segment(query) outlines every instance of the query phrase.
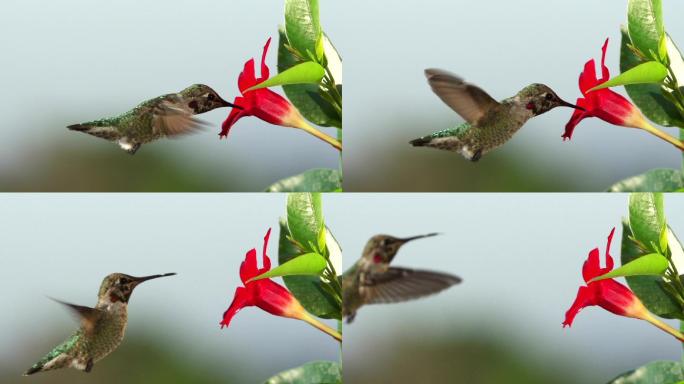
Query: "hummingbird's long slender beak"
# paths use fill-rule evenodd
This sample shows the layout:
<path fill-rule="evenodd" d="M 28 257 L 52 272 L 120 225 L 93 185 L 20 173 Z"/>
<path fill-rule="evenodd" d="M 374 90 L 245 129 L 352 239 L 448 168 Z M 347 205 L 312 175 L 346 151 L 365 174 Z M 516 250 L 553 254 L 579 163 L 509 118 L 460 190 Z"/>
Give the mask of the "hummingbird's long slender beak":
<path fill-rule="evenodd" d="M 160 274 L 147 276 L 141 277 L 135 277 L 135 285 L 137 285 L 145 281 L 146 281 L 158 278 L 176 275 L 176 273 L 167 273 L 163 274 Z"/>
<path fill-rule="evenodd" d="M 439 235 L 439 233 L 428 233 L 430 234 L 419 235 L 406 238 L 400 238 L 399 241 L 402 241 L 400 242 L 405 243 L 414 240 Z"/>
<path fill-rule="evenodd" d="M 565 101 L 559 98 L 560 104 L 560 106 L 564 106 L 569 107 L 580 110 L 585 111 L 585 108 L 581 107 L 571 103 Z"/>
<path fill-rule="evenodd" d="M 228 102 L 222 98 L 219 97 L 219 101 L 222 105 L 224 107 L 229 107 L 236 108 L 241 110 L 244 109 L 244 108 L 235 104 Z"/>

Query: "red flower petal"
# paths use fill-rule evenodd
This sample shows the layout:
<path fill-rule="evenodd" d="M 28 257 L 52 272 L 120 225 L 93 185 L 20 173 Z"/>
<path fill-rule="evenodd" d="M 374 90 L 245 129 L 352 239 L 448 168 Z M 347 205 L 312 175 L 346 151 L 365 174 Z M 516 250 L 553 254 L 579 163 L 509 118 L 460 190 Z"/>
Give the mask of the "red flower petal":
<path fill-rule="evenodd" d="M 241 309 L 245 307 L 254 305 L 252 296 L 250 291 L 243 287 L 238 287 L 236 291 L 232 302 L 228 309 L 224 312 L 222 321 L 220 322 L 221 328 L 229 326 L 232 319 Z"/>
<path fill-rule="evenodd" d="M 598 303 L 594 301 L 595 299 L 592 290 L 585 286 L 581 286 L 578 291 L 575 300 L 570 308 L 566 313 L 564 322 L 562 323 L 563 327 L 570 327 L 572 324 L 576 315 L 578 314 L 580 310 L 588 306 L 598 305 Z"/>

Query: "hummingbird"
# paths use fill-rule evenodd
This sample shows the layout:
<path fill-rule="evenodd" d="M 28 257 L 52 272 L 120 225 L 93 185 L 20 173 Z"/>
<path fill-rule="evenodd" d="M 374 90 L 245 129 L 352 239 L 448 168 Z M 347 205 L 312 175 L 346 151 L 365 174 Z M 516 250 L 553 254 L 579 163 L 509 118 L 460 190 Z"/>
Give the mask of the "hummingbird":
<path fill-rule="evenodd" d="M 242 108 L 224 100 L 209 86 L 202 84 L 194 84 L 177 93 L 163 95 L 143 102 L 131 110 L 115 117 L 101 119 L 85 123 L 70 125 L 66 128 L 70 130 L 82 132 L 116 143 L 129 154 L 135 154 L 141 145 L 165 137 L 175 137 L 195 132 L 201 128 L 204 123 L 192 116 L 223 107 Z"/>
<path fill-rule="evenodd" d="M 367 243 L 359 260 L 342 275 L 343 305 L 343 316 L 349 324 L 353 321 L 359 308 L 364 305 L 368 304 L 401 302 L 419 298 L 439 292 L 461 282 L 459 277 L 445 273 L 396 267 L 389 267 L 401 246 L 411 241 L 437 235 L 437 232 L 405 238 L 399 238 L 387 235 L 378 235 L 371 237 Z"/>
<path fill-rule="evenodd" d="M 53 299 L 69 308 L 80 318 L 81 326 L 74 334 L 47 354 L 24 373 L 25 376 L 44 371 L 70 367 L 87 372 L 91 371 L 95 362 L 99 361 L 117 348 L 123 339 L 127 323 L 127 305 L 133 290 L 136 286 L 145 281 L 157 278 L 175 275 L 175 273 L 170 273 L 139 277 L 135 277 L 119 273 L 107 275 L 103 280 L 98 295 L 98 301 L 94 308 L 72 304 Z"/>
<path fill-rule="evenodd" d="M 410 142 L 413 146 L 422 146 L 458 152 L 467 159 L 475 162 L 488 152 L 504 144 L 531 118 L 542 114 L 558 106 L 563 106 L 583 110 L 583 108 L 562 100 L 552 89 L 543 84 L 531 84 L 521 90 L 514 96 L 498 102 L 478 86 L 466 82 L 458 76 L 447 71 L 439 69 L 425 69 L 427 80 L 433 91 L 445 103 L 466 121 L 454 128 L 443 130 L 421 137 Z"/>

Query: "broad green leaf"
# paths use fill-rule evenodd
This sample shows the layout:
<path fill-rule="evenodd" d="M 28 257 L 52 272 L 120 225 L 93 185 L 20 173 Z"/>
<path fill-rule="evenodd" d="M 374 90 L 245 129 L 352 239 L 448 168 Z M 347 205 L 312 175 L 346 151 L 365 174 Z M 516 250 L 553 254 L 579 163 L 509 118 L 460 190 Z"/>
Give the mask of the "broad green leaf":
<path fill-rule="evenodd" d="M 670 361 L 654 361 L 632 371 L 627 372 L 610 381 L 609 384 L 672 384 L 684 380 L 684 370 L 680 362 Z"/>
<path fill-rule="evenodd" d="M 659 276 L 630 276 L 625 278 L 629 286 L 636 296 L 642 301 L 649 311 L 661 317 L 684 319 L 681 308 L 670 296 L 663 287 L 663 279 Z M 630 230 L 628 223 L 623 223 L 623 229 L 621 253 L 621 263 L 625 265 L 643 255 L 643 253 L 628 237 Z"/>
<path fill-rule="evenodd" d="M 289 231 L 294 239 L 308 252 L 317 252 L 321 250 L 315 248 L 318 244 L 318 237 L 320 232 L 324 227 L 324 218 L 323 220 L 321 197 L 320 193 L 292 193 L 288 195 L 287 206 L 287 219 Z"/>
<path fill-rule="evenodd" d="M 666 37 L 665 42 L 667 53 L 670 63 L 670 68 L 674 74 L 679 84 L 684 83 L 684 57 L 681 51 L 674 42 L 666 32 Z M 680 91 L 684 90 L 684 87 L 680 87 Z"/>
<path fill-rule="evenodd" d="M 342 275 L 342 251 L 341 246 L 328 227 L 326 225 L 326 243 L 329 255 L 329 259 L 335 271 L 338 275 Z"/>
<path fill-rule="evenodd" d="M 335 384 L 342 383 L 342 371 L 339 363 L 328 361 L 313 361 L 305 364 L 301 366 L 284 371 L 272 377 L 265 382 L 267 384 L 319 384 L 324 383 Z"/>
<path fill-rule="evenodd" d="M 666 241 L 669 247 L 671 254 L 670 259 L 672 263 L 680 274 L 684 272 L 684 249 L 681 243 L 670 227 L 668 225 L 667 234 L 667 239 Z"/>
<path fill-rule="evenodd" d="M 311 62 L 304 62 L 291 67 L 286 70 L 281 72 L 275 76 L 246 90 L 245 92 L 257 89 L 278 86 L 296 84 L 319 84 L 325 73 L 325 69 L 317 63 Z"/>
<path fill-rule="evenodd" d="M 285 7 L 285 27 L 287 38 L 291 46 L 299 52 L 302 56 L 307 57 L 307 54 L 315 54 L 316 50 L 316 44 L 322 34 L 321 26 L 320 25 L 318 0 L 286 0 Z"/>
<path fill-rule="evenodd" d="M 671 169 L 653 169 L 643 174 L 631 177 L 615 184 L 608 189 L 609 192 L 672 192 L 684 187 L 684 178 L 679 170 Z"/>
<path fill-rule="evenodd" d="M 656 83 L 660 84 L 665 77 L 667 76 L 668 72 L 667 68 L 658 62 L 650 61 L 635 66 L 599 85 L 590 89 L 588 92 L 600 89 L 618 86 L 636 84 Z"/>
<path fill-rule="evenodd" d="M 321 272 L 326 268 L 327 262 L 325 258 L 319 254 L 315 253 L 307 253 L 291 259 L 283 263 L 267 272 L 252 278 L 248 282 L 269 278 L 285 276 L 300 276 L 304 275 L 315 276 L 319 276 Z"/>
<path fill-rule="evenodd" d="M 610 278 L 633 276 L 646 276 L 651 275 L 662 276 L 663 272 L 668 268 L 669 264 L 668 259 L 662 255 L 657 253 L 646 254 L 633 260 L 610 272 L 592 279 L 591 281 L 598 281 Z"/>
<path fill-rule="evenodd" d="M 663 96 L 660 85 L 656 84 L 637 84 L 635 85 L 626 85 L 625 88 L 630 98 L 633 102 L 647 118 L 656 123 L 663 126 L 677 126 L 684 127 L 684 120 L 674 105 Z M 620 59 L 620 70 L 624 72 L 634 67 L 642 62 L 629 48 L 630 40 L 625 29 L 623 29 Z M 670 60 L 673 61 L 673 55 L 670 53 Z"/>
<path fill-rule="evenodd" d="M 342 187 L 342 182 L 340 172 L 333 169 L 312 169 L 300 174 L 283 179 L 277 182 L 266 189 L 266 192 L 334 192 L 341 191 Z"/>
<path fill-rule="evenodd" d="M 633 44 L 645 55 L 654 59 L 658 51 L 660 41 L 664 31 L 661 0 L 629 0 L 628 5 L 628 25 L 629 35 Z"/>
<path fill-rule="evenodd" d="M 662 193 L 631 193 L 629 200 L 629 221 L 632 234 L 643 246 L 653 252 L 658 252 L 657 246 L 660 236 L 662 230 L 665 225 L 665 219 L 663 205 L 663 197 Z"/>
<path fill-rule="evenodd" d="M 318 317 L 332 319 L 341 319 L 341 309 L 337 304 L 335 299 L 323 288 L 319 277 L 315 276 L 284 276 L 283 280 L 286 286 L 308 312 Z M 302 253 L 286 238 L 289 234 L 288 226 L 285 220 L 281 220 L 280 225 L 279 252 L 279 263 L 282 264 Z"/>
<path fill-rule="evenodd" d="M 288 99 L 302 114 L 306 119 L 319 126 L 333 126 L 338 128 L 342 128 L 342 117 L 326 100 L 322 98 L 319 92 L 319 86 L 311 84 L 299 84 L 295 85 L 284 85 L 283 89 Z M 287 38 L 282 28 L 279 32 L 278 67 L 279 72 L 284 71 L 298 63 L 297 58 L 286 48 Z M 328 67 L 332 69 L 332 58 L 326 50 L 326 55 L 328 62 Z M 339 56 L 335 62 L 340 62 Z M 327 41 L 327 36 L 323 38 Z"/>

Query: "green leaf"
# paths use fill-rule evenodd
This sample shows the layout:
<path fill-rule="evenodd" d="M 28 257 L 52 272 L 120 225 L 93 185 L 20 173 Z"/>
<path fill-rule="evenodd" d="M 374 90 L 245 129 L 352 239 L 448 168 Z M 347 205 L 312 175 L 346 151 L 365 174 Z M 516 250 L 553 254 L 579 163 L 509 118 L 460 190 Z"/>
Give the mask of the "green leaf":
<path fill-rule="evenodd" d="M 318 0 L 286 0 L 285 7 L 285 27 L 287 38 L 291 46 L 299 52 L 302 56 L 306 56 L 308 52 L 312 54 L 316 52 L 316 45 L 322 33 L 320 24 Z"/>
<path fill-rule="evenodd" d="M 658 252 L 657 246 L 660 236 L 662 230 L 665 225 L 665 219 L 663 205 L 663 197 L 662 193 L 631 193 L 629 201 L 629 220 L 631 231 L 635 239 L 652 252 Z"/>
<path fill-rule="evenodd" d="M 638 84 L 634 85 L 626 85 L 625 88 L 629 96 L 634 103 L 648 119 L 662 126 L 679 126 L 684 127 L 684 120 L 674 105 L 663 96 L 660 85 L 656 84 Z M 620 70 L 624 72 L 634 67 L 642 62 L 640 58 L 635 55 L 629 47 L 630 39 L 625 29 L 623 29 L 620 59 Z M 670 59 L 673 60 L 673 55 L 670 53 Z"/>
<path fill-rule="evenodd" d="M 684 371 L 681 363 L 673 361 L 654 361 L 632 371 L 627 372 L 610 381 L 609 384 L 672 384 L 684 379 Z"/>
<path fill-rule="evenodd" d="M 657 253 L 646 254 L 633 260 L 610 272 L 592 279 L 590 282 L 604 280 L 604 279 L 631 276 L 646 276 L 651 275 L 662 276 L 663 272 L 668 268 L 669 264 L 668 259 L 662 255 Z"/>
<path fill-rule="evenodd" d="M 680 306 L 674 301 L 663 287 L 663 279 L 659 276 L 631 276 L 626 278 L 627 283 L 636 296 L 642 301 L 649 311 L 661 317 L 668 318 L 675 318 L 684 319 Z M 621 253 L 621 263 L 625 265 L 641 256 L 643 253 L 629 238 L 630 229 L 628 223 L 623 223 L 623 229 Z"/>
<path fill-rule="evenodd" d="M 334 298 L 323 288 L 319 277 L 309 276 L 284 276 L 283 280 L 286 286 L 308 312 L 318 317 L 332 319 L 330 318 L 341 319 L 341 309 Z M 281 220 L 280 225 L 279 252 L 279 263 L 282 264 L 295 257 L 301 253 L 298 248 L 291 243 L 287 237 L 291 236 L 288 229 L 288 225 L 285 220 Z"/>
<path fill-rule="evenodd" d="M 300 112 L 306 119 L 319 126 L 332 126 L 342 128 L 342 116 L 319 94 L 319 85 L 309 84 L 298 84 L 296 85 L 284 85 L 283 89 L 289 100 Z M 288 40 L 282 28 L 279 32 L 278 67 L 278 71 L 282 72 L 299 63 L 298 59 L 288 50 L 287 46 Z M 331 57 L 326 53 L 328 60 L 328 67 L 331 68 Z"/>
<path fill-rule="evenodd" d="M 284 371 L 272 377 L 265 382 L 267 384 L 313 384 L 328 383 L 333 384 L 342 383 L 342 372 L 339 363 L 328 361 L 313 361 L 305 364 L 301 366 Z"/>
<path fill-rule="evenodd" d="M 293 66 L 271 78 L 248 89 L 245 92 L 257 89 L 278 86 L 296 84 L 319 84 L 325 73 L 325 69 L 319 64 L 312 62 L 305 62 Z"/>
<path fill-rule="evenodd" d="M 628 5 L 628 27 L 629 35 L 634 46 L 640 50 L 643 54 L 656 60 L 658 59 L 656 54 L 659 50 L 659 44 L 664 31 L 661 0 L 629 0 Z"/>
<path fill-rule="evenodd" d="M 684 178 L 679 170 L 671 169 L 653 169 L 643 174 L 631 177 L 615 184 L 608 189 L 609 192 L 673 192 L 684 187 Z"/>
<path fill-rule="evenodd" d="M 287 208 L 287 219 L 289 230 L 295 240 L 308 252 L 320 252 L 321 250 L 315 248 L 318 243 L 318 236 L 321 230 L 324 229 L 324 222 L 321 204 L 321 197 L 320 193 L 292 193 L 288 195 Z"/>
<path fill-rule="evenodd" d="M 321 272 L 325 269 L 327 262 L 325 258 L 319 254 L 315 253 L 307 253 L 291 259 L 283 263 L 267 272 L 252 278 L 248 282 L 259 280 L 267 278 L 286 276 L 295 276 L 302 275 L 319 276 Z"/>
<path fill-rule="evenodd" d="M 266 192 L 334 192 L 341 191 L 342 185 L 341 175 L 339 171 L 332 169 L 312 169 L 300 174 L 283 179 L 266 188 Z"/>
<path fill-rule="evenodd" d="M 635 66 L 617 76 L 612 78 L 605 82 L 595 87 L 591 88 L 588 92 L 600 89 L 618 86 L 636 84 L 655 83 L 660 84 L 664 80 L 668 73 L 667 68 L 660 63 L 653 61 L 649 61 Z"/>

